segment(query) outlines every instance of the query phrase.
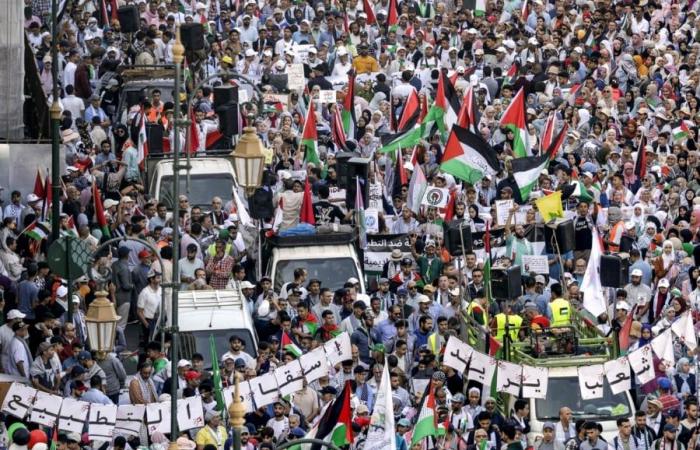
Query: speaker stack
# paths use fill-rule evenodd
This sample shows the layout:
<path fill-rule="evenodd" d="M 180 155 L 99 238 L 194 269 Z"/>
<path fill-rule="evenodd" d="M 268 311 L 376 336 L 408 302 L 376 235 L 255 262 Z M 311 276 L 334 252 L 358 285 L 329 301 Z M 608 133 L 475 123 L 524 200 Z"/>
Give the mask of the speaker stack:
<path fill-rule="evenodd" d="M 559 251 L 562 254 L 574 250 L 575 246 L 575 239 L 574 226 L 572 221 L 567 219 L 557 219 L 556 221 L 546 224 L 544 228 L 546 252 L 551 253 L 556 253 L 556 245 L 558 245 Z"/>
<path fill-rule="evenodd" d="M 514 300 L 522 295 L 522 282 L 520 266 L 512 266 L 505 269 L 501 269 L 495 268 L 491 270 L 491 287 L 494 298 L 506 300 Z"/>
<path fill-rule="evenodd" d="M 219 127 L 221 132 L 225 137 L 229 138 L 240 133 L 239 124 L 239 106 L 238 86 L 226 85 L 228 86 L 219 86 L 214 88 L 214 107 L 219 120 Z"/>
<path fill-rule="evenodd" d="M 181 41 L 187 52 L 204 50 L 204 29 L 202 24 L 198 23 L 185 23 L 180 25 Z"/>
<path fill-rule="evenodd" d="M 448 224 L 445 242 L 450 255 L 456 257 L 472 251 L 472 235 L 470 225 L 458 220 L 454 220 Z"/>
<path fill-rule="evenodd" d="M 117 13 L 121 31 L 123 33 L 133 33 L 139 31 L 140 25 L 140 18 L 138 8 L 136 5 L 127 5 L 119 8 L 118 9 Z"/>
<path fill-rule="evenodd" d="M 629 255 L 626 253 L 616 253 L 618 254 L 601 255 L 600 270 L 601 285 L 605 287 L 622 288 L 628 283 L 629 277 Z"/>

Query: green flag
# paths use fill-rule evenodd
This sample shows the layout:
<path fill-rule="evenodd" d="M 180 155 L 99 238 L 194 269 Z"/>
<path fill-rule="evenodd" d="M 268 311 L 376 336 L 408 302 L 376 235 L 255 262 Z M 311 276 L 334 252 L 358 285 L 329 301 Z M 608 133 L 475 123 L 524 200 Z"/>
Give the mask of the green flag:
<path fill-rule="evenodd" d="M 218 356 L 214 336 L 210 334 L 210 356 L 212 364 L 212 379 L 214 387 L 214 393 L 217 404 L 216 410 L 220 411 L 224 411 L 225 407 L 225 404 L 223 396 L 223 392 L 221 376 L 218 361 Z"/>

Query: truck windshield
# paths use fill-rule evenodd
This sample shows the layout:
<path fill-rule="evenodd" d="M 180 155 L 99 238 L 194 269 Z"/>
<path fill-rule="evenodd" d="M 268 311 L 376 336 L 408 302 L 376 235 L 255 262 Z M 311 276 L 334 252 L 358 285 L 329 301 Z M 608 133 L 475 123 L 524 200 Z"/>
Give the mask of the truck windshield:
<path fill-rule="evenodd" d="M 233 179 L 230 174 L 221 173 L 219 174 L 193 174 L 190 178 L 189 193 L 186 192 L 186 176 L 182 174 L 179 181 L 180 187 L 179 193 L 188 195 L 190 206 L 198 206 L 207 207 L 211 205 L 211 201 L 214 196 L 218 196 L 222 198 L 224 202 L 228 201 L 232 197 Z M 173 178 L 171 175 L 162 177 L 158 199 L 166 205 L 168 209 L 172 209 L 173 205 Z"/>
<path fill-rule="evenodd" d="M 294 279 L 294 269 L 302 267 L 308 271 L 308 279 L 318 279 L 324 282 L 322 287 L 326 287 L 334 291 L 343 287 L 344 283 L 351 277 L 360 278 L 353 259 L 349 258 L 334 258 L 330 259 L 281 260 L 277 262 L 274 279 L 275 281 L 275 289 L 279 291 L 285 281 L 289 281 Z"/>
<path fill-rule="evenodd" d="M 615 419 L 619 417 L 629 417 L 631 410 L 628 398 L 624 393 L 613 395 L 607 383 L 604 383 L 604 392 L 602 398 L 587 400 L 581 399 L 578 377 L 565 377 L 555 378 L 551 377 L 549 381 L 546 399 L 538 399 L 535 403 L 537 419 L 541 421 L 559 421 L 559 409 L 565 406 L 570 408 L 575 419 L 594 419 L 604 417 L 608 419 Z"/>
<path fill-rule="evenodd" d="M 216 352 L 219 359 L 230 349 L 229 344 L 229 339 L 232 335 L 236 335 L 242 338 L 244 342 L 244 350 L 254 358 L 257 356 L 250 331 L 243 329 L 232 329 L 228 330 L 206 330 L 186 332 L 181 332 L 180 336 L 181 348 L 181 358 L 191 359 L 193 353 L 200 353 L 203 357 L 205 369 L 211 367 L 210 335 L 213 335 L 216 347 Z"/>

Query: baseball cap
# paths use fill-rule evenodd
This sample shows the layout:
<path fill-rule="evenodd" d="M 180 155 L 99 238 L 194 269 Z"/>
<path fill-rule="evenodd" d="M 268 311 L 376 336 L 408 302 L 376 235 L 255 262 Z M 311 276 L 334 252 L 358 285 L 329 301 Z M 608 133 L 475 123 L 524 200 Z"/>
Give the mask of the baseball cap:
<path fill-rule="evenodd" d="M 185 359 L 180 359 L 177 365 L 178 369 L 179 368 L 187 367 L 192 365 L 190 361 Z"/>
<path fill-rule="evenodd" d="M 664 278 L 662 278 L 658 283 L 658 287 L 663 287 L 667 288 L 670 287 L 670 283 L 668 279 Z"/>
<path fill-rule="evenodd" d="M 615 308 L 616 306 L 616 309 L 629 311 L 630 310 L 630 306 L 629 303 L 623 300 L 616 303 Z"/>
<path fill-rule="evenodd" d="M 635 269 L 633 269 L 631 273 L 631 276 L 635 276 L 642 277 L 643 275 L 641 269 L 637 268 Z"/>
<path fill-rule="evenodd" d="M 26 317 L 26 315 L 21 312 L 17 309 L 13 309 L 11 310 L 10 310 L 7 316 L 7 319 L 10 320 L 18 319 L 22 319 Z M 57 291 L 57 295 L 58 295 L 58 291 L 62 288 L 66 290 L 67 293 L 67 289 L 65 287 L 61 286 L 62 287 L 59 287 Z"/>
<path fill-rule="evenodd" d="M 545 422 L 543 425 L 543 430 L 545 429 L 549 429 L 554 430 L 555 428 L 554 424 L 551 422 Z"/>

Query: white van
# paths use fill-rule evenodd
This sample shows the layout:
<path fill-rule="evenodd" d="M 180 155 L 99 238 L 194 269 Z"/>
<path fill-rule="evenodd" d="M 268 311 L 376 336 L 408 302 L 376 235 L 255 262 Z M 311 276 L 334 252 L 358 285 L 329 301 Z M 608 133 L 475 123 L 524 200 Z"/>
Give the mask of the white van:
<path fill-rule="evenodd" d="M 543 424 L 550 421 L 555 423 L 559 421 L 559 409 L 565 406 L 572 410 L 573 420 L 584 419 L 597 422 L 603 427 L 602 435 L 609 443 L 618 432 L 616 420 L 623 417 L 633 420 L 636 411 L 632 397 L 629 392 L 613 394 L 608 384 L 604 382 L 604 392 L 602 398 L 590 400 L 582 400 L 580 392 L 577 366 L 568 366 L 566 367 L 553 367 L 549 369 L 549 380 L 546 399 L 530 399 L 530 433 L 528 437 L 529 442 L 534 442 L 537 437 L 542 436 Z M 516 399 L 511 396 L 508 411 L 510 416 Z"/>
<path fill-rule="evenodd" d="M 271 277 L 274 289 L 278 292 L 283 284 L 294 279 L 293 273 L 296 268 L 305 268 L 308 272 L 308 279 L 320 279 L 323 283 L 322 287 L 327 287 L 333 291 L 342 288 L 349 278 L 357 278 L 360 282 L 360 292 L 365 294 L 365 282 L 362 269 L 362 263 L 353 244 L 353 237 L 351 233 L 329 233 L 310 236 L 276 237 L 272 241 L 273 248 L 267 267 L 267 274 Z"/>
<path fill-rule="evenodd" d="M 247 304 L 238 290 L 229 289 L 225 290 L 208 290 L 180 291 L 178 299 L 178 316 L 180 336 L 180 356 L 189 359 L 193 353 L 200 353 L 204 356 L 205 367 L 210 367 L 210 335 L 214 337 L 218 358 L 229 350 L 229 338 L 233 335 L 240 337 L 245 345 L 244 350 L 254 358 L 257 357 L 258 339 L 251 315 Z"/>

